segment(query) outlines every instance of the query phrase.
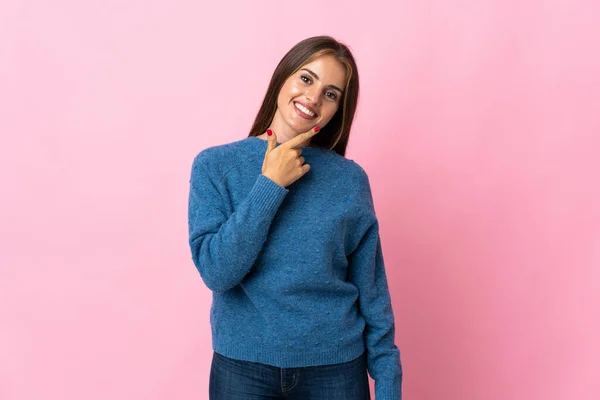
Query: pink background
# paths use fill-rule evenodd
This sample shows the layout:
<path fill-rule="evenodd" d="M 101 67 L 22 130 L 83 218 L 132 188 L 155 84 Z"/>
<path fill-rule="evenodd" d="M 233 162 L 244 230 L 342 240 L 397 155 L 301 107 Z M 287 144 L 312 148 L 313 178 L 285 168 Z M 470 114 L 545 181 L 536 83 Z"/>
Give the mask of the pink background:
<path fill-rule="evenodd" d="M 360 68 L 362 95 L 347 156 L 362 164 L 371 177 L 397 326 L 396 341 L 403 355 L 405 399 L 447 400 L 600 399 L 600 95 L 600 2 L 596 1 L 397 1 L 250 2 L 25 0 L 0 4 L 0 398 L 4 400 L 39 399 L 207 399 L 211 355 L 209 316 L 211 295 L 194 268 L 187 243 L 187 201 L 190 166 L 194 156 L 203 148 L 245 138 L 277 62 L 293 44 L 311 35 L 330 34 L 351 45 Z"/>

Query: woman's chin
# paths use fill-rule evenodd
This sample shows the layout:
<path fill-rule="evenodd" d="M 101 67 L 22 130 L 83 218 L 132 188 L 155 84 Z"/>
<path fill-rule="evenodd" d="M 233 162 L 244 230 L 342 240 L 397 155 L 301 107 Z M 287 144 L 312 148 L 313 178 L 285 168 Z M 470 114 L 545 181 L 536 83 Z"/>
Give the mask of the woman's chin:
<path fill-rule="evenodd" d="M 291 128 L 298 133 L 303 133 L 308 131 L 318 125 L 317 120 L 307 120 L 300 118 L 296 119 L 293 119 L 291 124 L 290 125 Z"/>
<path fill-rule="evenodd" d="M 288 121 L 288 126 L 297 134 L 299 134 L 307 131 L 311 129 L 315 126 L 314 125 L 306 121 L 299 121 L 293 120 L 289 122 Z"/>

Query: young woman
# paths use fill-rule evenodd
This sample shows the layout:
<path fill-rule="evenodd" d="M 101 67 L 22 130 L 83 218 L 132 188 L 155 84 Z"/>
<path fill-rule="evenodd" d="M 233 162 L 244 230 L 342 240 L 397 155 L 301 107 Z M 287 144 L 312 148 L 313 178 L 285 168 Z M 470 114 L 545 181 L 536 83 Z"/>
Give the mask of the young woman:
<path fill-rule="evenodd" d="M 351 52 L 345 45 L 328 36 L 318 36 L 301 41 L 286 54 L 276 68 L 248 138 L 202 150 L 195 158 L 191 170 L 189 205 L 189 241 L 193 261 L 207 287 L 214 293 L 210 314 L 213 354 L 209 387 L 210 400 L 245 400 L 282 399 L 307 400 L 370 400 L 367 370 L 375 382 L 375 400 L 401 400 L 402 371 L 399 348 L 394 344 L 395 323 L 384 265 L 378 226 L 368 176 L 357 163 L 344 156 L 357 103 L 359 88 L 358 72 Z"/>

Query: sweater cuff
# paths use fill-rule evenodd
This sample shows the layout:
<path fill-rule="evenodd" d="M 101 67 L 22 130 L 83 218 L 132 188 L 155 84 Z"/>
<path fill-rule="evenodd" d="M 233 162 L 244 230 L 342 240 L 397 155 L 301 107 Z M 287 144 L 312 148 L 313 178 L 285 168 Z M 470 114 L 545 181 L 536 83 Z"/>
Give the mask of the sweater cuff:
<path fill-rule="evenodd" d="M 375 400 L 402 400 L 401 385 L 401 380 L 400 382 L 394 379 L 380 379 L 375 381 Z"/>
<path fill-rule="evenodd" d="M 259 213 L 262 213 L 272 215 L 276 212 L 287 194 L 289 190 L 279 185 L 264 175 L 259 174 L 248 196 L 250 200 L 254 205 Z"/>

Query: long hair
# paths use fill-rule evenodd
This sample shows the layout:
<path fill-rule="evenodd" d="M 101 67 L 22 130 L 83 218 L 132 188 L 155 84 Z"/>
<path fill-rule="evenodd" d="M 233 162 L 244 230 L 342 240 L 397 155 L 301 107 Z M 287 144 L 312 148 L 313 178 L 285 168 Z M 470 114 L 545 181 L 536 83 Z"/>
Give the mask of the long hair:
<path fill-rule="evenodd" d="M 327 125 L 320 130 L 319 134 L 311 137 L 311 145 L 332 150 L 345 157 L 348 140 L 358 101 L 359 87 L 359 77 L 354 57 L 346 45 L 329 36 L 315 36 L 304 40 L 296 44 L 280 61 L 273 74 L 262 104 L 259 110 L 248 137 L 257 136 L 265 132 L 273 120 L 277 107 L 277 101 L 279 93 L 286 80 L 306 64 L 323 55 L 332 55 L 346 68 L 346 81 L 343 95 L 340 101 L 341 105 Z"/>

